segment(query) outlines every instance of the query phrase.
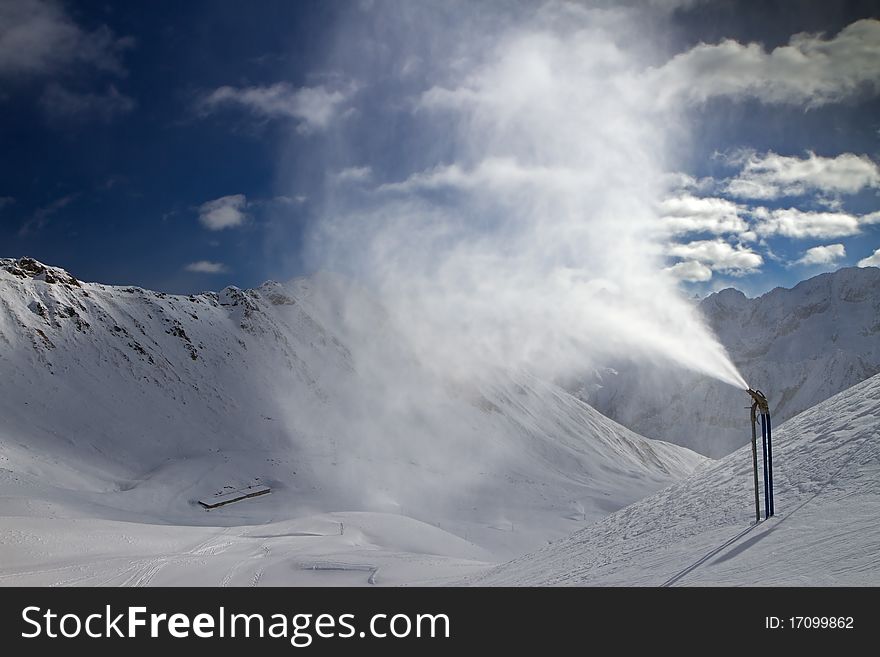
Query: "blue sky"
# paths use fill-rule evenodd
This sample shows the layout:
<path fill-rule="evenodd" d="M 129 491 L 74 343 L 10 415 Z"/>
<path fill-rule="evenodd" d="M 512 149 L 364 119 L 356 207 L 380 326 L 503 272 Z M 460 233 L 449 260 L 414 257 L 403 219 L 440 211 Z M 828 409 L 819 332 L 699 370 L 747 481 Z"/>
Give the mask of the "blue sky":
<path fill-rule="evenodd" d="M 82 279 L 183 293 L 288 278 L 322 265 L 319 243 L 307 237 L 329 214 L 375 204 L 374 190 L 418 176 L 420 192 L 441 200 L 460 183 L 449 171 L 475 177 L 486 172 L 442 136 L 457 129 L 462 116 L 427 117 L 414 101 L 458 75 L 455 56 L 465 43 L 486 42 L 471 59 L 491 51 L 493 37 L 530 20 L 537 4 L 358 2 L 168 2 L 118 3 L 0 0 L 0 256 L 29 256 L 66 268 Z M 880 178 L 880 13 L 872 2 L 740 3 L 672 0 L 629 9 L 625 24 L 609 20 L 608 30 L 620 29 L 620 49 L 636 51 L 644 70 L 636 78 L 667 110 L 657 121 L 676 119 L 663 147 L 669 182 L 658 202 L 658 218 L 672 233 L 661 241 L 667 269 L 697 294 L 732 285 L 753 294 L 840 267 L 868 263 L 880 240 Z"/>

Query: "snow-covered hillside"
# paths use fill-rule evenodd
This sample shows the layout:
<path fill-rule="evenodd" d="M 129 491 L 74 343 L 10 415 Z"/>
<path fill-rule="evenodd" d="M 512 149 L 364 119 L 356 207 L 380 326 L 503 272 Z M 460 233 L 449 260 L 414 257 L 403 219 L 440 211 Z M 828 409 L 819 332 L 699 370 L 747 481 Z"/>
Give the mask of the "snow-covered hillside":
<path fill-rule="evenodd" d="M 778 288 L 754 300 L 731 288 L 711 295 L 700 303 L 700 309 L 748 383 L 767 393 L 774 419 L 781 422 L 880 371 L 880 269 L 872 267 L 843 269 L 803 281 L 791 289 Z M 713 457 L 722 456 L 743 445 L 750 437 L 743 424 L 743 396 L 725 384 L 683 371 L 653 370 L 644 364 L 618 366 L 600 373 L 597 379 L 576 393 L 599 411 L 641 434 L 687 446 Z"/>
<path fill-rule="evenodd" d="M 750 447 L 743 448 L 689 478 L 538 551 L 468 580 L 473 585 L 880 585 L 880 374 L 794 417 L 774 433 L 775 516 L 755 526 Z"/>
<path fill-rule="evenodd" d="M 349 581 L 351 565 L 383 563 L 384 583 L 438 577 L 450 563 L 492 562 L 531 550 L 684 477 L 705 460 L 687 449 L 637 436 L 553 385 L 521 376 L 472 385 L 452 384 L 424 370 L 402 342 L 390 334 L 381 311 L 364 293 L 338 294 L 343 282 L 324 276 L 245 291 L 233 288 L 186 297 L 78 281 L 66 272 L 26 259 L 3 259 L 0 267 L 0 583 L 272 583 Z M 206 513 L 195 501 L 224 488 L 257 482 L 271 486 L 272 494 Z M 325 581 L 301 573 L 296 564 L 329 564 Z M 354 324 L 371 328 L 367 339 L 350 331 Z"/>

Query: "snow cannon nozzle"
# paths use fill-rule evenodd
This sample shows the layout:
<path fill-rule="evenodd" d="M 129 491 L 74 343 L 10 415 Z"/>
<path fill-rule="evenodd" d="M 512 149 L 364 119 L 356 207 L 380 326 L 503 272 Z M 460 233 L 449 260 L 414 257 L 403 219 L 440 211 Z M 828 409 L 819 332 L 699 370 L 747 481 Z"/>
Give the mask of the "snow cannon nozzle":
<path fill-rule="evenodd" d="M 769 407 L 767 399 L 765 395 L 761 391 L 757 390 L 752 390 L 750 387 L 747 391 L 754 401 L 755 404 L 762 412 L 767 413 L 769 412 Z"/>

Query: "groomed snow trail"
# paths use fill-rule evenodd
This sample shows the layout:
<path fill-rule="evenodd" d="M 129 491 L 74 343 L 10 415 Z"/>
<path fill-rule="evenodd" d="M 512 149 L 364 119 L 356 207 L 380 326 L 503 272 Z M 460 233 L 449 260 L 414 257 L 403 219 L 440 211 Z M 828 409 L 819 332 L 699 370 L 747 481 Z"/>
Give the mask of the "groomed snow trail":
<path fill-rule="evenodd" d="M 611 515 L 582 530 L 533 553 L 469 578 L 466 583 L 481 585 L 771 585 L 880 585 L 880 374 L 841 393 L 784 423 L 774 432 L 774 460 L 776 516 L 755 526 L 750 447 L 745 447 L 683 481 Z M 743 411 L 743 431 L 748 431 L 748 413 Z"/>

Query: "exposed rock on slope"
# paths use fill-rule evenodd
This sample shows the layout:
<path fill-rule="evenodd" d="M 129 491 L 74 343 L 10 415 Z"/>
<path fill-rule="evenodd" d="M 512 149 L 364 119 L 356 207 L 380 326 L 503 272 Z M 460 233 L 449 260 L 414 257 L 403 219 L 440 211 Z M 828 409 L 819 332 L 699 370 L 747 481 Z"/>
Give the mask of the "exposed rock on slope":
<path fill-rule="evenodd" d="M 234 288 L 188 296 L 80 282 L 66 272 L 28 259 L 3 260 L 0 266 L 0 512 L 46 504 L 40 513 L 185 524 L 262 522 L 310 512 L 350 510 L 393 511 L 452 528 L 500 554 L 512 554 L 565 533 L 689 474 L 703 459 L 691 451 L 633 434 L 555 386 L 523 377 L 461 388 L 423 370 L 404 342 L 390 334 L 381 310 L 366 296 L 327 276 L 245 290 Z M 193 501 L 225 485 L 246 485 L 258 479 L 274 488 L 270 499 L 208 517 Z"/>

